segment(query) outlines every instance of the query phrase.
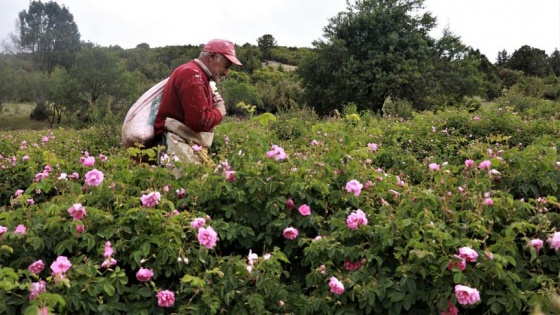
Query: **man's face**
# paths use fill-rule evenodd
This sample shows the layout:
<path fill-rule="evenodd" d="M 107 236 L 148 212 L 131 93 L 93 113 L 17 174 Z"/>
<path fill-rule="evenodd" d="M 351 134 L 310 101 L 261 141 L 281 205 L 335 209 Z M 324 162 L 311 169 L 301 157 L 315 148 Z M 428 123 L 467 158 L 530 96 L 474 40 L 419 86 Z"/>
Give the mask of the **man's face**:
<path fill-rule="evenodd" d="M 209 69 L 212 74 L 214 81 L 218 82 L 224 77 L 226 77 L 232 64 L 232 62 L 230 61 L 224 56 L 220 54 L 214 54 L 210 56 L 210 64 Z"/>

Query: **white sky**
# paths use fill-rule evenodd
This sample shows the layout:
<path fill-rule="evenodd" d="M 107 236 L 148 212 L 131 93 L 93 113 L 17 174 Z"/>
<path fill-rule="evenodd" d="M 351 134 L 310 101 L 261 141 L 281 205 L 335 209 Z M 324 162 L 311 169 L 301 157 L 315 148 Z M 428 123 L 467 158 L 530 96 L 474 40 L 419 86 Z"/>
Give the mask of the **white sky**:
<path fill-rule="evenodd" d="M 312 41 L 322 38 L 323 27 L 329 24 L 327 20 L 346 8 L 346 0 L 207 0 L 203 1 L 173 0 L 56 0 L 61 6 L 65 5 L 73 15 L 83 40 L 104 46 L 118 45 L 124 48 L 132 48 L 141 43 L 148 43 L 152 48 L 171 45 L 202 44 L 213 38 L 226 38 L 240 45 L 247 43 L 256 45 L 257 38 L 265 34 L 272 34 L 279 46 L 312 47 Z M 549 56 L 556 48 L 560 50 L 560 0 L 425 0 L 425 8 L 438 18 L 438 27 L 430 34 L 435 38 L 441 37 L 443 27 L 448 26 L 455 35 L 460 36 L 463 43 L 481 51 L 493 62 L 501 50 L 505 49 L 510 55 L 524 45 L 544 50 Z M 0 0 L 0 41 L 8 39 L 8 34 L 15 32 L 15 22 L 20 11 L 29 9 L 30 0 Z"/>

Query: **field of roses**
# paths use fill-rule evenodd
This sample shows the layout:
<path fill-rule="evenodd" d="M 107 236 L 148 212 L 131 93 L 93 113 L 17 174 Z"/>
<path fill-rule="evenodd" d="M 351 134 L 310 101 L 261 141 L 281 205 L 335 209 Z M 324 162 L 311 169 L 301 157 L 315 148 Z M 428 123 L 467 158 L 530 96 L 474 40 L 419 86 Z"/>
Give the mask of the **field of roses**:
<path fill-rule="evenodd" d="M 559 103 L 544 101 L 521 111 L 509 100 L 470 111 L 458 109 L 417 114 L 410 120 L 355 112 L 349 105 L 339 117 L 321 119 L 309 111 L 259 115 L 249 120 L 229 119 L 217 128 L 211 152 L 214 166 L 182 165 L 171 158 L 160 160 L 158 148 L 121 148 L 119 126 L 102 125 L 82 130 L 64 129 L 0 132 L 0 314 L 522 314 L 554 311 L 554 298 L 559 289 L 560 257 L 560 157 L 557 150 L 560 140 Z M 181 167 L 183 176 L 176 177 L 168 167 Z M 141 157 L 153 163 L 135 163 Z"/>

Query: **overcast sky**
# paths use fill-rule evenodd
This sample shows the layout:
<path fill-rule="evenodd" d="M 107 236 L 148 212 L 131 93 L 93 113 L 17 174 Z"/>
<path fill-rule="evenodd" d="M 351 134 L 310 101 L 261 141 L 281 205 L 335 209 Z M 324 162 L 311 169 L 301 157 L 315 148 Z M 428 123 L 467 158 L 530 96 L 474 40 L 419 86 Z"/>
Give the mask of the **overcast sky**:
<path fill-rule="evenodd" d="M 202 44 L 213 38 L 226 38 L 240 45 L 247 43 L 256 45 L 257 38 L 265 34 L 272 34 L 279 46 L 312 47 L 312 41 L 322 38 L 323 27 L 328 25 L 328 20 L 339 12 L 346 10 L 346 0 L 218 0 L 194 1 L 184 0 L 56 0 L 61 6 L 65 5 L 73 15 L 83 40 L 104 46 L 118 45 L 124 48 L 132 48 L 141 43 L 148 43 L 152 48 L 171 45 Z M 560 0 L 425 0 L 425 8 L 438 18 L 438 27 L 430 34 L 435 38 L 440 38 L 444 27 L 448 26 L 454 34 L 460 36 L 463 43 L 479 50 L 494 62 L 498 52 L 504 49 L 510 54 L 524 45 L 544 50 L 549 56 L 555 49 L 560 49 Z M 15 22 L 20 11 L 29 9 L 30 0 L 0 0 L 0 41 L 7 39 L 9 34 L 15 32 Z"/>

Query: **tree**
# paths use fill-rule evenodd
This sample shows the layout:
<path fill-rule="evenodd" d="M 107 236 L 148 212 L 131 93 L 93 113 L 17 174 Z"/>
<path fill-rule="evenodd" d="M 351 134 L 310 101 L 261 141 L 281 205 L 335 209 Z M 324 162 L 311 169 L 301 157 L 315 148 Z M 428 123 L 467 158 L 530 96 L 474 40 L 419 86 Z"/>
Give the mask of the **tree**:
<path fill-rule="evenodd" d="M 510 69 L 515 70 L 523 71 L 524 75 L 530 76 L 545 77 L 550 74 L 552 70 L 548 61 L 548 57 L 545 51 L 537 48 L 533 48 L 527 45 L 524 45 L 519 49 L 514 52 L 511 57 L 506 66 Z"/>
<path fill-rule="evenodd" d="M 501 67 L 503 67 L 509 62 L 510 56 L 508 56 L 508 54 L 506 50 L 502 50 L 501 52 L 498 52 L 497 60 L 496 62 L 496 66 Z"/>
<path fill-rule="evenodd" d="M 435 19 L 427 12 L 413 17 L 412 13 L 422 9 L 423 0 L 359 0 L 353 5 L 348 4 L 347 10 L 330 19 L 329 25 L 324 28 L 325 41 L 321 40 L 314 42 L 316 53 L 305 59 L 298 69 L 305 91 L 305 95 L 308 105 L 316 109 L 318 113 L 327 113 L 349 103 L 355 103 L 359 110 L 369 109 L 380 113 L 385 100 L 390 96 L 406 97 L 406 90 L 410 91 L 418 80 L 422 80 L 422 73 L 429 67 L 430 57 L 430 47 L 434 42 L 427 34 L 435 25 Z"/>
<path fill-rule="evenodd" d="M 263 60 L 270 60 L 271 54 L 271 49 L 277 46 L 277 42 L 273 36 L 269 34 L 265 34 L 257 39 L 257 43 L 262 55 Z"/>
<path fill-rule="evenodd" d="M 77 25 L 74 21 L 73 16 L 66 7 L 60 7 L 57 3 L 52 1 L 45 3 L 38 1 L 31 1 L 28 11 L 24 10 L 19 13 L 17 22 L 19 35 L 16 45 L 21 50 L 32 55 L 36 69 L 42 71 L 52 72 L 56 66 L 62 66 L 68 69 L 72 64 L 75 53 L 80 49 L 80 36 Z"/>
<path fill-rule="evenodd" d="M 549 58 L 549 63 L 551 67 L 554 74 L 558 77 L 560 77 L 560 51 L 557 49 L 555 49 L 555 50 L 551 55 Z"/>
<path fill-rule="evenodd" d="M 89 109 L 95 109 L 100 99 L 106 100 L 109 107 L 130 102 L 138 93 L 136 82 L 133 75 L 127 71 L 125 61 L 118 57 L 117 52 L 107 48 L 97 47 L 82 49 L 77 55 L 74 67 L 70 70 L 70 74 L 77 82 L 78 93 L 83 104 L 89 105 Z"/>

